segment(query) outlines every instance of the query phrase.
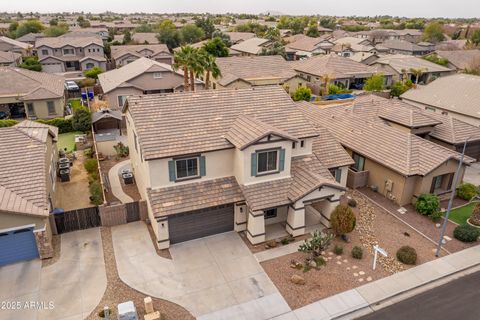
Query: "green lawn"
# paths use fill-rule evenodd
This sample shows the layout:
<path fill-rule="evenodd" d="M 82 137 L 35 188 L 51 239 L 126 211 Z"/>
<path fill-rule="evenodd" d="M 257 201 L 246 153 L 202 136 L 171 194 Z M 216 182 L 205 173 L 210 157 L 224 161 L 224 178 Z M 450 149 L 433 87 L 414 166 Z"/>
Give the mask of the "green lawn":
<path fill-rule="evenodd" d="M 59 134 L 58 142 L 57 144 L 59 149 L 62 150 L 67 147 L 67 152 L 73 151 L 74 150 L 75 142 L 75 135 L 82 134 L 82 132 L 71 132 L 67 133 Z"/>
<path fill-rule="evenodd" d="M 454 209 L 450 212 L 449 219 L 460 225 L 465 224 L 467 220 L 470 216 L 472 212 L 475 205 L 475 203 L 471 203 L 456 209 Z"/>
<path fill-rule="evenodd" d="M 71 103 L 72 109 L 73 110 L 77 109 L 76 108 L 81 106 L 81 100 L 79 99 L 72 99 L 70 100 L 69 101 L 70 105 Z"/>

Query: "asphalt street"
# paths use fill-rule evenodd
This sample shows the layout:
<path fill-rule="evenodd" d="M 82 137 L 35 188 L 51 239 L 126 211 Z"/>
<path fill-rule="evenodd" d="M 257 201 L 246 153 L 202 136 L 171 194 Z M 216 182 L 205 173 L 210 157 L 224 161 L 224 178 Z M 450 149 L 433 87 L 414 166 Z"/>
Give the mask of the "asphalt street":
<path fill-rule="evenodd" d="M 479 307 L 480 299 L 480 271 L 453 281 L 410 298 L 357 319 L 360 320 L 421 320 L 425 319 L 446 320 L 480 320 L 480 311 Z"/>

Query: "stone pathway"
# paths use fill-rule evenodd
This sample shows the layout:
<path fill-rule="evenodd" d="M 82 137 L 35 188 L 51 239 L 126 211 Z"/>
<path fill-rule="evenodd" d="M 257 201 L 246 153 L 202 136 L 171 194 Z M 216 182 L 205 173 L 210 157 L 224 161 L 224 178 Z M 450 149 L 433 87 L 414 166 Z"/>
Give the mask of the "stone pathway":
<path fill-rule="evenodd" d="M 125 168 L 131 166 L 130 160 L 126 160 L 121 162 L 120 162 L 111 168 L 108 174 L 111 190 L 114 196 L 118 199 L 123 203 L 129 203 L 135 201 L 131 197 L 124 192 L 122 187 L 122 183 L 120 179 L 120 171 Z"/>

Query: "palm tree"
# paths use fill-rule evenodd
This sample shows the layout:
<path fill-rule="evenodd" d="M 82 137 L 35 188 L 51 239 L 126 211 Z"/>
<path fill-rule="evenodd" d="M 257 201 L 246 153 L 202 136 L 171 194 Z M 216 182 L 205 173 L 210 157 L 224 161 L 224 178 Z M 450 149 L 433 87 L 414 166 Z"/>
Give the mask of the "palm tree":
<path fill-rule="evenodd" d="M 203 66 L 204 62 L 203 63 L 204 58 L 199 49 L 193 49 L 191 53 L 188 58 L 188 66 L 190 74 L 190 87 L 191 91 L 195 91 L 195 79 L 197 75 L 203 74 L 204 70 Z"/>
<path fill-rule="evenodd" d="M 210 88 L 210 77 L 212 77 L 216 80 L 220 75 L 221 77 L 221 72 L 217 64 L 216 63 L 216 58 L 212 55 L 206 52 L 202 52 L 202 63 L 203 71 L 206 72 L 205 79 L 205 88 L 208 89 Z"/>
<path fill-rule="evenodd" d="M 328 74 L 324 74 L 321 78 L 323 81 L 323 87 L 321 85 L 320 90 L 321 93 L 323 88 L 323 91 L 322 95 L 328 95 L 329 91 L 329 86 L 331 81 L 335 79 L 334 75 Z"/>
<path fill-rule="evenodd" d="M 415 84 L 418 85 L 419 78 L 420 78 L 426 69 L 425 70 L 421 68 L 415 69 L 416 68 L 411 68 L 410 71 L 414 76 L 415 74 L 416 79 L 415 80 Z"/>
<path fill-rule="evenodd" d="M 189 46 L 184 46 L 186 47 L 182 47 L 180 51 L 175 52 L 174 57 L 174 63 L 172 66 L 175 71 L 179 69 L 183 69 L 184 79 L 184 91 L 188 91 L 190 87 L 189 84 L 189 69 L 190 65 L 189 64 L 193 50 L 193 48 Z"/>

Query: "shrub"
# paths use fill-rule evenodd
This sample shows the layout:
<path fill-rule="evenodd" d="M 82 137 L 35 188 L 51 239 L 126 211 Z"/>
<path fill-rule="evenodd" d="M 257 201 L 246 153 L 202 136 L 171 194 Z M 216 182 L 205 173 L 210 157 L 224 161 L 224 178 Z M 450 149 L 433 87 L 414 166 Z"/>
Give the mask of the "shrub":
<path fill-rule="evenodd" d="M 363 250 L 362 248 L 358 246 L 354 246 L 352 249 L 351 254 L 353 258 L 358 259 L 362 259 L 363 255 Z"/>
<path fill-rule="evenodd" d="M 433 222 L 436 222 L 440 221 L 443 216 L 443 213 L 440 211 L 436 211 L 429 216 Z"/>
<path fill-rule="evenodd" d="M 96 159 L 86 159 L 84 163 L 84 167 L 87 171 L 90 175 L 98 170 L 98 163 Z"/>
<path fill-rule="evenodd" d="M 97 80 L 89 78 L 85 78 L 85 79 L 79 81 L 78 84 L 80 88 L 89 87 L 91 87 L 95 85 Z"/>
<path fill-rule="evenodd" d="M 72 122 L 72 128 L 76 131 L 84 131 L 82 132 L 89 131 L 91 128 L 91 113 L 87 108 L 83 107 L 78 107 L 75 112 L 71 120 Z"/>
<path fill-rule="evenodd" d="M 339 255 L 343 254 L 343 247 L 340 245 L 335 245 L 334 249 L 334 253 L 337 255 Z"/>
<path fill-rule="evenodd" d="M 122 157 L 127 157 L 129 154 L 129 150 L 128 146 L 126 146 L 121 142 L 118 143 L 118 144 L 114 146 L 114 148 L 117 154 L 117 156 Z"/>
<path fill-rule="evenodd" d="M 469 201 L 479 193 L 479 188 L 476 186 L 470 183 L 463 183 L 458 187 L 457 192 L 457 196 L 462 199 Z"/>
<path fill-rule="evenodd" d="M 480 229 L 477 228 L 473 226 L 466 224 L 458 226 L 454 229 L 454 230 L 453 234 L 456 239 L 461 241 L 464 242 L 473 242 L 477 241 L 477 240 L 480 235 Z"/>
<path fill-rule="evenodd" d="M 416 263 L 417 258 L 417 254 L 415 249 L 409 246 L 403 246 L 397 251 L 396 255 L 397 259 L 404 264 L 413 265 Z"/>
<path fill-rule="evenodd" d="M 349 206 L 353 208 L 356 207 L 357 203 L 355 199 L 351 198 L 347 200 L 349 201 L 347 202 Z"/>
<path fill-rule="evenodd" d="M 471 223 L 477 226 L 480 226 L 480 203 L 478 203 L 474 208 L 471 215 L 470 220 L 469 218 L 470 223 Z"/>
<path fill-rule="evenodd" d="M 384 88 L 385 78 L 383 74 L 374 74 L 369 78 L 365 81 L 364 88 L 362 88 L 366 91 L 374 92 L 378 92 L 384 90 Z"/>
<path fill-rule="evenodd" d="M 331 226 L 334 231 L 337 235 L 343 235 L 351 232 L 354 230 L 356 222 L 356 218 L 354 214 L 352 209 L 346 205 L 340 204 L 335 209 L 331 215 L 330 220 Z"/>
<path fill-rule="evenodd" d="M 13 119 L 4 119 L 0 120 L 0 127 L 10 127 L 15 125 L 18 124 L 18 121 Z"/>
<path fill-rule="evenodd" d="M 55 119 L 45 120 L 36 120 L 36 122 L 49 125 L 54 126 L 58 128 L 60 134 L 74 131 L 72 125 L 72 119 L 56 118 Z"/>
<path fill-rule="evenodd" d="M 298 87 L 294 94 L 293 95 L 293 100 L 296 101 L 310 101 L 312 92 L 310 88 L 306 87 Z"/>
<path fill-rule="evenodd" d="M 92 148 L 86 148 L 88 149 L 84 149 L 84 155 L 89 158 L 92 158 L 93 156 L 93 152 Z"/>
<path fill-rule="evenodd" d="M 298 251 L 311 254 L 313 258 L 320 256 L 322 251 L 326 250 L 330 245 L 334 237 L 333 234 L 326 233 L 316 230 L 314 233 L 312 238 L 305 240 L 303 244 L 300 245 Z"/>
<path fill-rule="evenodd" d="M 330 95 L 335 94 L 339 94 L 350 93 L 353 91 L 336 85 L 330 84 L 328 87 L 328 94 Z"/>
<path fill-rule="evenodd" d="M 91 203 L 95 205 L 100 205 L 103 203 L 103 199 L 102 188 L 100 182 L 97 180 L 96 180 L 92 182 L 89 187 L 90 193 L 91 194 L 90 199 Z"/>
<path fill-rule="evenodd" d="M 103 69 L 102 69 L 98 67 L 94 67 L 92 68 L 84 71 L 84 74 L 87 78 L 96 79 L 98 78 L 98 75 L 104 72 Z"/>
<path fill-rule="evenodd" d="M 435 213 L 439 211 L 440 202 L 438 196 L 431 194 L 426 194 L 424 193 L 419 196 L 416 202 L 415 207 L 417 212 L 421 214 L 426 216 L 430 216 Z"/>

